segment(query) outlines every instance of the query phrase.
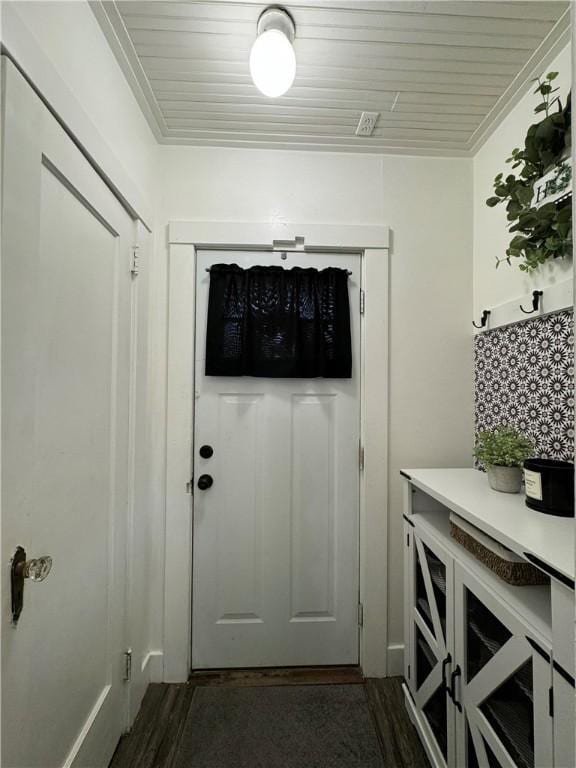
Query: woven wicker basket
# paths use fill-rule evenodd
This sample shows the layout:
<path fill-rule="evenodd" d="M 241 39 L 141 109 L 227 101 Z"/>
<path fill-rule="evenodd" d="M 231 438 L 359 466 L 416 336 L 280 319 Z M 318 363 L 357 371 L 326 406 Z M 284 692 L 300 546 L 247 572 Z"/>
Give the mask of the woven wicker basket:
<path fill-rule="evenodd" d="M 530 563 L 509 561 L 497 555 L 452 521 L 450 523 L 451 535 L 457 542 L 463 546 L 478 560 L 504 581 L 515 586 L 528 586 L 549 584 L 549 577 Z"/>

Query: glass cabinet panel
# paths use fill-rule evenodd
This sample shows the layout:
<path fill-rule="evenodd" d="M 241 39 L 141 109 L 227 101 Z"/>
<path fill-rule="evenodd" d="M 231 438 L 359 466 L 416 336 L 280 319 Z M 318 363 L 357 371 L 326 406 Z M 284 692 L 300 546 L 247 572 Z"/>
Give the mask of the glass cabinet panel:
<path fill-rule="evenodd" d="M 533 694 L 533 678 L 532 661 L 530 660 L 518 670 L 492 693 L 483 703 L 480 708 L 514 761 L 521 768 L 534 768 L 534 717 Z"/>
<path fill-rule="evenodd" d="M 487 743 L 484 740 L 484 744 L 488 760 L 489 768 L 502 768 L 500 763 Z"/>
<path fill-rule="evenodd" d="M 447 699 L 446 692 L 443 685 L 440 685 L 423 708 L 423 712 L 428 722 L 440 749 L 445 760 L 447 759 Z"/>
<path fill-rule="evenodd" d="M 519 768 L 534 768 L 534 733 L 533 678 L 532 661 L 529 660 L 496 688 L 485 701 L 480 704 L 480 709 Z M 466 677 L 468 682 L 474 678 L 496 654 L 512 637 L 512 633 L 476 596 L 472 591 L 466 590 L 466 613 L 467 617 L 466 638 Z"/>
<path fill-rule="evenodd" d="M 428 643 L 418 627 L 416 627 L 416 685 L 419 690 L 438 661 Z"/>
<path fill-rule="evenodd" d="M 470 729 L 470 728 L 467 722 L 466 727 L 467 738 L 466 741 L 466 764 L 467 768 L 479 768 L 479 763 L 474 743 Z"/>
<path fill-rule="evenodd" d="M 421 616 L 430 630 L 434 633 L 432 614 L 429 596 L 426 590 L 424 575 L 424 568 L 428 572 L 432 585 L 433 599 L 440 618 L 443 638 L 446 638 L 446 566 L 432 551 L 427 545 L 423 543 L 423 549 L 425 557 L 425 562 L 421 564 L 419 555 L 417 551 L 416 584 L 416 606 Z"/>
<path fill-rule="evenodd" d="M 438 611 L 442 628 L 443 636 L 446 637 L 446 568 L 443 562 L 424 544 L 423 546 L 430 575 L 436 604 Z"/>
<path fill-rule="evenodd" d="M 534 639 L 529 625 L 519 613 L 514 612 L 496 591 L 488 588 L 468 570 L 456 563 L 455 568 L 455 655 L 462 665 L 462 676 L 454 694 L 462 707 L 463 723 L 457 747 L 461 768 L 478 768 L 482 766 L 492 768 L 537 768 L 551 764 L 552 745 L 552 722 L 548 710 L 548 695 L 552 674 L 550 658 L 551 648 L 542 635 Z"/>
<path fill-rule="evenodd" d="M 453 566 L 449 555 L 441 545 L 425 533 L 414 531 L 410 571 L 412 580 L 410 625 L 411 641 L 410 665 L 412 678 L 410 683 L 415 704 L 420 714 L 427 740 L 431 747 L 437 765 L 452 764 L 455 746 L 453 707 L 445 686 L 445 677 L 450 671 L 449 655 L 453 636 Z"/>
<path fill-rule="evenodd" d="M 512 634 L 481 601 L 477 599 L 473 592 L 466 590 L 466 615 L 467 648 L 466 679 L 468 683 L 505 644 L 511 638 Z"/>
<path fill-rule="evenodd" d="M 422 566 L 418 552 L 416 555 L 416 607 L 420 615 L 432 633 L 434 632 L 431 609 L 425 585 Z"/>

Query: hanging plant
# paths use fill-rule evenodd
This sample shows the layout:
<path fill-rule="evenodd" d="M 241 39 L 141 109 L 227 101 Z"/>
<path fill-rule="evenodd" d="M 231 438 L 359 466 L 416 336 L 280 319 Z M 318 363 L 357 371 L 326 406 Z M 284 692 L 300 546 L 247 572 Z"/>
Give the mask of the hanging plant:
<path fill-rule="evenodd" d="M 559 97 L 554 95 L 560 89 L 552 87 L 558 72 L 549 72 L 545 78 L 536 78 L 537 87 L 533 93 L 542 95 L 542 100 L 534 110 L 536 114 L 545 113 L 545 118 L 529 127 L 523 149 L 515 148 L 506 161 L 516 173 L 498 174 L 494 181 L 494 195 L 485 202 L 490 208 L 506 202 L 507 219 L 510 223 L 509 232 L 514 234 L 504 257 L 496 257 L 496 267 L 504 260 L 510 265 L 512 257 L 522 259 L 519 267 L 522 271 L 531 272 L 551 258 L 560 258 L 572 252 L 572 211 L 570 195 L 572 172 L 569 156 L 571 143 L 571 98 L 569 93 L 564 107 Z M 552 202 L 541 202 L 541 191 L 544 198 L 552 198 Z M 538 184 L 546 176 L 544 186 Z"/>

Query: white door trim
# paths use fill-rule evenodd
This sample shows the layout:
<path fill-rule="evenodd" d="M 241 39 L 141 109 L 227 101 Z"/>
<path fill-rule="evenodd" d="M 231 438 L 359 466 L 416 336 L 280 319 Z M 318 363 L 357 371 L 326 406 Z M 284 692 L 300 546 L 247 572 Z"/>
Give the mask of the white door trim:
<path fill-rule="evenodd" d="M 191 651 L 192 497 L 186 488 L 192 473 L 192 454 L 194 379 L 195 260 L 197 249 L 244 249 L 316 251 L 355 251 L 362 255 L 362 286 L 369 286 L 361 328 L 362 380 L 361 393 L 361 434 L 365 452 L 360 488 L 360 599 L 364 607 L 360 644 L 361 664 L 366 675 L 384 677 L 387 673 L 387 657 L 388 407 L 388 332 L 389 228 L 376 226 L 315 224 L 219 222 L 177 222 L 169 224 L 167 415 L 165 581 L 164 622 L 164 681 L 183 683 L 189 676 Z"/>
<path fill-rule="evenodd" d="M 139 219 L 150 232 L 154 220 L 153 208 L 126 171 L 121 160 L 94 124 L 46 54 L 21 16 L 17 3 L 2 3 L 1 44 L 2 53 L 8 56 L 91 164 L 134 219 Z"/>

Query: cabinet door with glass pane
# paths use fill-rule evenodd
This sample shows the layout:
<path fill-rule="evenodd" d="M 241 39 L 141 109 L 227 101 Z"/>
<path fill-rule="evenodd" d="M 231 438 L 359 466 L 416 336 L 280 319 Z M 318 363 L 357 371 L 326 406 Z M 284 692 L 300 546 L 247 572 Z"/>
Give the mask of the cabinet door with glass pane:
<path fill-rule="evenodd" d="M 549 708 L 549 694 L 551 683 L 551 649 L 547 641 L 537 637 L 527 624 L 461 565 L 455 563 L 454 576 L 455 602 L 455 653 L 458 673 L 453 682 L 453 696 L 460 710 L 457 728 L 457 765 L 469 768 L 550 768 L 553 763 L 553 723 Z"/>
<path fill-rule="evenodd" d="M 452 705 L 447 695 L 445 681 L 451 670 L 453 639 L 453 561 L 441 544 L 416 526 L 413 530 L 409 563 L 411 588 L 409 622 L 409 686 L 421 721 L 421 725 L 437 765 L 453 765 L 454 742 L 454 721 Z"/>

